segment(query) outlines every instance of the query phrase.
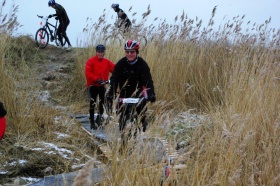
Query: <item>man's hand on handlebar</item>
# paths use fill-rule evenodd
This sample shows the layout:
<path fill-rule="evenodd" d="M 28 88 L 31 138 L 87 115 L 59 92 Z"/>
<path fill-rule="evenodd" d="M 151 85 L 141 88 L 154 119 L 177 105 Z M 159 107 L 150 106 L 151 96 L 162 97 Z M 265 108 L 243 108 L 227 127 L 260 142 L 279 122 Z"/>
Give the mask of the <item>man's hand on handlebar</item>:
<path fill-rule="evenodd" d="M 156 97 L 155 94 L 149 94 L 148 97 L 148 101 L 152 102 L 152 103 L 156 101 Z"/>

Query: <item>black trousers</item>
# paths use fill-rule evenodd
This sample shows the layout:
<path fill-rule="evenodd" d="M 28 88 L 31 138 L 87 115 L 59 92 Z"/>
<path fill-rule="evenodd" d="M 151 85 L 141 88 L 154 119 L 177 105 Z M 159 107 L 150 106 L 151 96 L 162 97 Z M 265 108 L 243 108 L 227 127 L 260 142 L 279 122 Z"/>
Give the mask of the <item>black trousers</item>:
<path fill-rule="evenodd" d="M 72 45 L 71 44 L 68 37 L 66 33 L 67 28 L 70 22 L 68 22 L 64 24 L 59 24 L 57 31 L 57 34 L 60 42 L 63 47 L 63 45 L 62 38 L 64 37 L 66 42 L 67 42 L 68 45 Z"/>
<path fill-rule="evenodd" d="M 99 104 L 98 112 L 100 116 L 104 113 L 104 107 L 105 91 L 106 91 L 105 86 L 90 86 L 88 89 L 90 100 L 90 107 L 89 111 L 90 115 L 90 120 L 93 120 L 94 118 L 94 112 L 95 106 L 97 102 L 97 96 L 99 97 L 99 101 L 98 106 Z"/>

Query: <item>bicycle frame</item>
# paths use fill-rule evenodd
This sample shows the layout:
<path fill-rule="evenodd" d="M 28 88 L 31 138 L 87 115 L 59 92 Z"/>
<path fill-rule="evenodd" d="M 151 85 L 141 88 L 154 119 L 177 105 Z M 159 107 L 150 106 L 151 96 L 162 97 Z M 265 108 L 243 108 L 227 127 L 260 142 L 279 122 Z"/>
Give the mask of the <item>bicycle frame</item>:
<path fill-rule="evenodd" d="M 56 24 L 54 25 L 48 22 L 48 18 L 49 19 L 47 16 L 45 17 L 37 15 L 38 17 L 42 19 L 40 23 L 41 28 L 42 28 L 46 29 L 51 36 L 51 38 L 56 39 L 57 29 L 58 20 L 56 20 Z M 54 28 L 54 32 L 52 29 L 50 28 Z M 43 23 L 44 21 L 44 25 Z"/>

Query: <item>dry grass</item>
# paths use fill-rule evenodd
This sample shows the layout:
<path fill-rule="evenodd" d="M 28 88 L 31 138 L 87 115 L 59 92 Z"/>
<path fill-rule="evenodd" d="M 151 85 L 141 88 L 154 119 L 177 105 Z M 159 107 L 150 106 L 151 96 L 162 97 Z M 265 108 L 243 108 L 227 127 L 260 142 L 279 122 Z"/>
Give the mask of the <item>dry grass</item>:
<path fill-rule="evenodd" d="M 149 40 L 148 44 L 140 50 L 140 55 L 149 63 L 154 81 L 158 102 L 148 107 L 152 109 L 149 134 L 163 136 L 176 125 L 172 119 L 178 112 L 193 109 L 201 113 L 207 113 L 210 119 L 190 131 L 183 129 L 190 137 L 189 145 L 183 157 L 187 166 L 182 172 L 174 177 L 180 185 L 278 185 L 280 181 L 280 156 L 280 114 L 280 71 L 279 30 L 267 29 L 268 20 L 262 25 L 243 24 L 243 17 L 238 16 L 220 26 L 218 31 L 214 29 L 214 21 L 215 9 L 212 15 L 208 25 L 203 26 L 201 20 L 188 18 L 185 13 L 175 18 L 174 24 L 169 24 L 163 21 L 159 23 L 141 27 L 140 33 L 144 34 Z M 8 113 L 7 145 L 22 144 L 26 143 L 31 144 L 35 141 L 53 139 L 52 131 L 62 129 L 55 126 L 52 119 L 58 113 L 50 108 L 46 108 L 34 99 L 29 99 L 29 91 L 34 90 L 33 83 L 25 85 L 26 89 L 17 84 L 27 77 L 27 73 L 31 76 L 26 62 L 18 69 L 14 69 L 6 62 L 12 57 L 13 53 L 7 58 L 3 58 L 10 43 L 1 39 L 0 53 L 1 57 L 0 63 L 1 79 L 0 99 L 7 105 Z M 85 85 L 84 68 L 86 60 L 94 54 L 94 46 L 99 43 L 114 29 L 113 25 L 107 25 L 104 14 L 98 23 L 92 24 L 85 28 L 85 40 L 80 41 L 81 45 L 87 48 L 76 59 L 76 69 L 73 73 L 73 79 L 64 85 L 69 99 L 65 99 L 68 104 L 76 103 L 87 104 L 84 92 Z M 134 159 L 127 159 L 116 152 L 109 171 L 101 185 L 157 185 L 161 174 L 161 170 L 155 169 L 140 169 L 145 165 L 136 160 L 142 159 L 136 155 Z M 107 45 L 106 57 L 115 62 L 124 55 L 118 44 Z M 86 140 L 79 132 L 75 133 L 70 132 L 74 126 L 65 128 L 76 138 L 64 142 L 63 145 L 82 147 Z M 240 32 L 242 27 L 248 27 L 248 31 Z"/>

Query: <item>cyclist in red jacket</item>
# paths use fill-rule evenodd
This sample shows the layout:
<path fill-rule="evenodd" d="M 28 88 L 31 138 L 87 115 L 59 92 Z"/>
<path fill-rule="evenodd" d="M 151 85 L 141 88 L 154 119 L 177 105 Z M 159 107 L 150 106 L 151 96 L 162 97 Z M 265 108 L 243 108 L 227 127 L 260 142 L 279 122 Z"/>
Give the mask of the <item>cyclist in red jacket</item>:
<path fill-rule="evenodd" d="M 112 73 L 114 69 L 115 65 L 113 62 L 108 59 L 104 57 L 106 48 L 103 44 L 100 44 L 96 46 L 96 55 L 88 60 L 86 63 L 85 69 L 85 73 L 87 84 L 87 88 L 91 99 L 90 102 L 90 107 L 89 111 L 90 117 L 89 117 L 91 125 L 91 129 L 92 129 L 96 130 L 101 124 L 102 119 L 102 115 L 104 112 L 104 108 L 103 108 L 106 89 L 105 88 L 104 81 L 108 81 L 109 75 L 109 73 Z M 99 113 L 95 121 L 94 120 L 94 109 L 97 98 L 98 95 L 99 97 Z"/>
<path fill-rule="evenodd" d="M 6 120 L 5 116 L 7 113 L 4 107 L 2 102 L 0 102 L 0 140 L 1 140 L 5 133 L 6 125 Z"/>

